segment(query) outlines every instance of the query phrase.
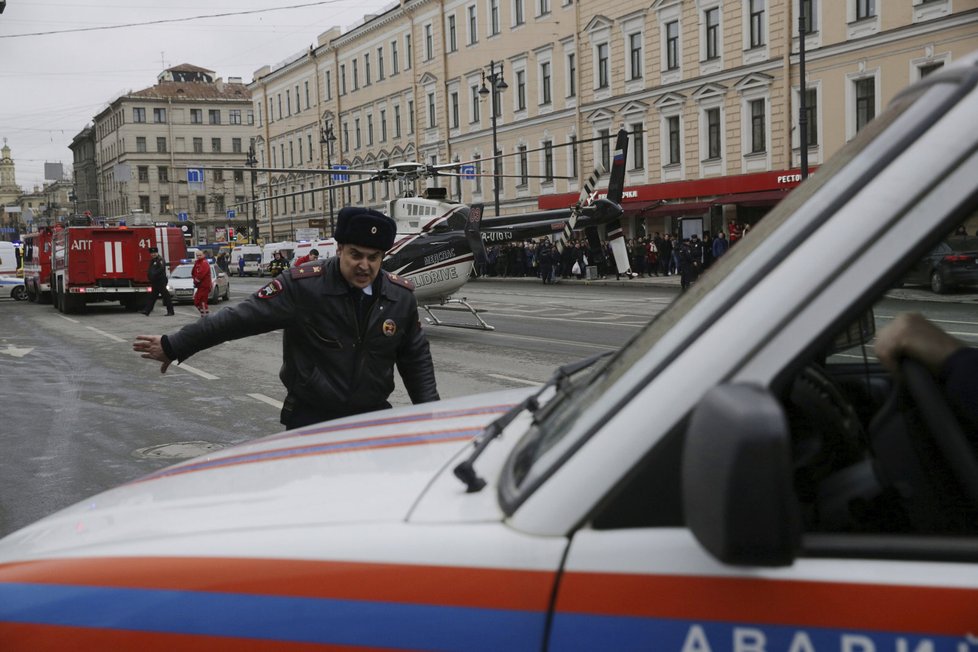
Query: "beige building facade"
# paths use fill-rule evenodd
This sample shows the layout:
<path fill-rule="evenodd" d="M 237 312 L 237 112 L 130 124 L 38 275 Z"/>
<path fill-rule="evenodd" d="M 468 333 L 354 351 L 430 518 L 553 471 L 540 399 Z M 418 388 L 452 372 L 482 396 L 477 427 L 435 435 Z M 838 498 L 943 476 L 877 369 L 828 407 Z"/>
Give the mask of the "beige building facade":
<path fill-rule="evenodd" d="M 206 69 L 184 64 L 162 72 L 154 86 L 119 97 L 93 119 L 95 169 L 99 207 L 93 213 L 110 219 L 137 214 L 148 215 L 151 221 L 177 223 L 183 213 L 194 227 L 194 243 L 225 242 L 229 227 L 247 227 L 242 216 L 229 220 L 227 211 L 250 195 L 250 177 L 244 168 L 255 131 L 250 91 L 238 78 L 231 78 L 225 82 Z"/>
<path fill-rule="evenodd" d="M 302 227 L 317 226 L 328 234 L 329 216 L 348 202 L 378 207 L 404 189 L 382 181 L 332 191 L 316 191 L 327 177 L 302 171 L 339 163 L 354 169 L 382 167 L 385 162 L 416 161 L 423 163 L 472 162 L 478 173 L 474 180 L 436 179 L 421 185 L 446 185 L 452 198 L 493 206 L 497 187 L 502 214 L 567 206 L 577 200 L 580 183 L 597 163 L 609 164 L 614 133 L 622 127 L 631 132 L 624 205 L 628 235 L 684 230 L 683 221 L 711 231 L 757 220 L 801 180 L 799 15 L 805 15 L 805 94 L 809 169 L 814 172 L 906 86 L 978 47 L 978 0 L 681 0 L 565 2 L 561 0 L 420 0 L 401 4 L 343 33 L 334 28 L 288 62 L 256 71 L 252 84 L 260 166 L 277 170 L 258 175 L 262 232 L 278 239 Z M 493 136 L 500 152 L 498 185 L 493 185 Z M 506 82 L 497 93 L 496 130 L 492 128 L 494 80 Z"/>

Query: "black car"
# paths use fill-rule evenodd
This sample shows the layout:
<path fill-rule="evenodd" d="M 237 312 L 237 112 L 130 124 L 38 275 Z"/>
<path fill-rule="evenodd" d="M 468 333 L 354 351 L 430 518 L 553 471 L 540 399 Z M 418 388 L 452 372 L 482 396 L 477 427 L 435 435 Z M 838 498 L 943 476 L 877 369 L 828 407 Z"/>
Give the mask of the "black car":
<path fill-rule="evenodd" d="M 925 257 L 914 266 L 902 282 L 908 285 L 928 285 L 933 292 L 943 294 L 955 287 L 969 285 L 978 285 L 978 238 L 955 240 L 953 247 L 948 241 L 941 242 Z"/>

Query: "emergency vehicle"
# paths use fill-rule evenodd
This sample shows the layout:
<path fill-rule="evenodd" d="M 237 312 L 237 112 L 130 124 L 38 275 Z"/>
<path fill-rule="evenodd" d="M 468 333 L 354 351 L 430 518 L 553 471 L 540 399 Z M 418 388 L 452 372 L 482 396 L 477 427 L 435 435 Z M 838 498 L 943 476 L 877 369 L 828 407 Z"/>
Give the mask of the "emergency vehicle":
<path fill-rule="evenodd" d="M 37 231 L 23 236 L 23 256 L 24 282 L 28 298 L 32 301 L 42 303 L 51 303 L 51 260 L 52 242 L 54 227 L 40 227 Z"/>
<path fill-rule="evenodd" d="M 957 225 L 978 226 L 978 53 L 904 92 L 815 175 L 799 186 L 694 284 L 614 354 L 562 367 L 542 386 L 378 411 L 281 433 L 162 469 L 61 511 L 0 540 L 0 646 L 5 652 L 36 649 L 543 650 L 706 652 L 972 652 L 978 635 L 978 457 L 965 425 L 934 378 L 908 361 L 893 375 L 873 357 L 872 338 L 902 307 L 886 295 L 903 273 Z"/>
<path fill-rule="evenodd" d="M 51 237 L 51 273 L 50 290 L 55 306 L 59 311 L 70 313 L 82 310 L 86 304 L 101 301 L 118 301 L 129 310 L 136 310 L 144 305 L 147 293 L 152 290 L 148 277 L 150 249 L 156 247 L 171 271 L 187 255 L 182 231 L 176 227 L 108 226 L 104 227 L 70 227 L 53 230 Z"/>

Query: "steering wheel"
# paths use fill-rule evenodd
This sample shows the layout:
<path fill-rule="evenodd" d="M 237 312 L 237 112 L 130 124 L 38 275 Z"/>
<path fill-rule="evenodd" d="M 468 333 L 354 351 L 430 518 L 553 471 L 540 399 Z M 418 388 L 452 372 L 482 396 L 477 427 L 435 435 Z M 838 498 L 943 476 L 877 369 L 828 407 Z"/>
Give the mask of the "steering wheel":
<path fill-rule="evenodd" d="M 901 374 L 906 387 L 928 432 L 931 436 L 936 447 L 967 499 L 971 501 L 972 506 L 978 507 L 978 456 L 963 428 L 954 415 L 942 391 L 929 371 L 918 361 L 905 357 L 900 363 Z"/>

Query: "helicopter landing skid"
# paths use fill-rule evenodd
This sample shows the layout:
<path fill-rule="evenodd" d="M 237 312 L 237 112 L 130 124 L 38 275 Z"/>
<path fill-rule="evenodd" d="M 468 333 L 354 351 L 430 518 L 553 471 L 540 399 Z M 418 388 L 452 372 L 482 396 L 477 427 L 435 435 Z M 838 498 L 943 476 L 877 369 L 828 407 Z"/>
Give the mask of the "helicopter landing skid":
<path fill-rule="evenodd" d="M 421 307 L 428 313 L 429 317 L 424 320 L 431 325 L 492 331 L 496 328 L 488 324 L 468 302 L 464 299 L 446 299 L 441 303 L 437 305 L 422 304 Z M 469 312 L 478 322 L 478 324 L 471 324 L 452 322 L 447 322 L 440 319 L 432 312 L 434 310 L 445 310 L 450 311 Z"/>

